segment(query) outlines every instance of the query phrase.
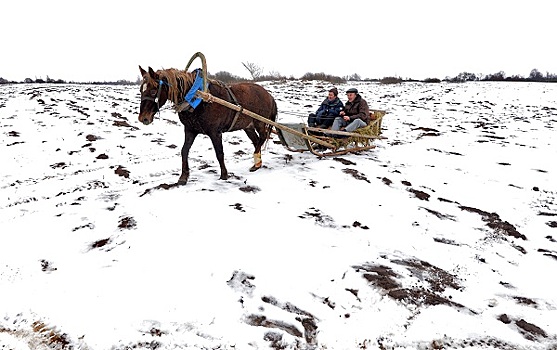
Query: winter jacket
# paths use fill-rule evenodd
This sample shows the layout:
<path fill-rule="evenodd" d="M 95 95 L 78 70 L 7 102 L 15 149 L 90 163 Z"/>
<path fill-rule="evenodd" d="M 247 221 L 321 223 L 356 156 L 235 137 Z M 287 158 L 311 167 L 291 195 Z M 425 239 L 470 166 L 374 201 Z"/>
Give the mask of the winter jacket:
<path fill-rule="evenodd" d="M 342 101 L 337 97 L 332 101 L 327 98 L 321 103 L 320 107 L 316 110 L 316 115 L 319 120 L 324 117 L 328 118 L 333 119 L 338 116 L 340 112 L 344 106 Z"/>
<path fill-rule="evenodd" d="M 369 107 L 366 101 L 362 98 L 360 94 L 357 95 L 353 102 L 346 102 L 344 109 L 345 115 L 350 117 L 350 122 L 358 118 L 367 123 L 369 123 L 370 119 L 370 114 Z"/>

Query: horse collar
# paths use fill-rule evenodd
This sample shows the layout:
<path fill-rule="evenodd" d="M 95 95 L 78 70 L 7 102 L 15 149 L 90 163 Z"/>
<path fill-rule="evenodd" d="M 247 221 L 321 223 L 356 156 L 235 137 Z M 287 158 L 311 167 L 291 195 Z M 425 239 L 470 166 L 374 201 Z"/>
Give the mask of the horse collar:
<path fill-rule="evenodd" d="M 203 78 L 201 74 L 200 75 L 201 70 L 200 69 L 196 69 L 196 77 L 191 87 L 184 97 L 185 102 L 186 102 L 194 109 L 199 105 L 202 100 L 200 97 L 196 96 L 197 91 L 202 89 L 203 87 Z"/>

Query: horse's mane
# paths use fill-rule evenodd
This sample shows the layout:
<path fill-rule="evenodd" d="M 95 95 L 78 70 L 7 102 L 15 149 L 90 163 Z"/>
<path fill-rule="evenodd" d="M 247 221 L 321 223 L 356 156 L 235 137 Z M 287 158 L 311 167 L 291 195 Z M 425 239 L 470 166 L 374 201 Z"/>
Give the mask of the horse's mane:
<path fill-rule="evenodd" d="M 184 97 L 193 84 L 196 78 L 196 72 L 189 72 L 173 68 L 157 70 L 156 73 L 160 78 L 165 78 L 169 84 L 168 91 L 168 99 L 176 106 L 183 102 Z M 207 83 L 219 85 L 223 87 L 226 85 L 221 81 L 207 78 Z M 156 85 L 158 82 L 152 79 L 149 74 L 145 74 L 144 80 Z"/>
<path fill-rule="evenodd" d="M 173 104 L 177 105 L 181 103 L 185 94 L 187 93 L 187 89 L 192 86 L 195 79 L 195 74 L 174 68 L 170 68 L 156 71 L 156 72 L 160 78 L 166 78 L 166 80 L 169 84 L 168 91 L 168 98 Z M 158 82 L 155 82 L 147 73 L 144 79 L 148 79 L 151 83 L 158 84 Z"/>
<path fill-rule="evenodd" d="M 192 86 L 195 79 L 195 74 L 181 70 L 172 68 L 170 69 L 162 70 L 157 73 L 161 76 L 165 77 L 170 85 L 169 88 L 169 94 L 168 98 L 176 105 L 182 102 L 184 96 L 187 92 L 187 89 Z"/>

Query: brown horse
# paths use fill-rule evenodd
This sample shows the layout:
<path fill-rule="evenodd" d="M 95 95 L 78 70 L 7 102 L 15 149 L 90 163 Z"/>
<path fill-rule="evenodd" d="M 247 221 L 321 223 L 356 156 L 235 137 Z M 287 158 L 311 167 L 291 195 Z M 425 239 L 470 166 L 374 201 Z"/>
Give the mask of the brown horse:
<path fill-rule="evenodd" d="M 182 172 L 177 184 L 187 184 L 189 174 L 188 153 L 197 135 L 204 134 L 211 139 L 221 171 L 220 179 L 228 179 L 228 173 L 225 166 L 222 139 L 222 132 L 244 130 L 255 147 L 254 156 L 254 164 L 249 171 L 255 171 L 261 167 L 261 149 L 271 133 L 272 126 L 217 103 L 201 102 L 193 109 L 193 103 L 184 109 L 184 98 L 196 81 L 196 71 L 188 72 L 175 69 L 169 69 L 154 71 L 150 66 L 147 73 L 140 65 L 139 67 L 143 80 L 141 86 L 141 102 L 138 120 L 146 125 L 151 124 L 155 115 L 168 100 L 175 105 L 181 122 L 184 126 L 185 140 L 181 151 L 182 161 Z M 212 80 L 208 82 L 208 93 L 271 120 L 275 121 L 277 114 L 277 106 L 273 97 L 262 86 L 252 83 L 240 83 L 227 86 L 218 81 Z"/>

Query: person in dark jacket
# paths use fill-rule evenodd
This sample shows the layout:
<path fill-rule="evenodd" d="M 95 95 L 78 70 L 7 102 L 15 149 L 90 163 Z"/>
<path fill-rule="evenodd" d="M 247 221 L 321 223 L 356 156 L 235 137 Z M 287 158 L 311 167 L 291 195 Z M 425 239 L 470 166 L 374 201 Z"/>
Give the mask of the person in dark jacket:
<path fill-rule="evenodd" d="M 368 104 L 361 96 L 356 88 L 351 88 L 346 91 L 348 100 L 345 105 L 343 110 L 340 113 L 339 117 L 335 118 L 331 129 L 337 131 L 344 127 L 344 131 L 352 132 L 359 128 L 364 127 L 370 122 L 370 113 Z"/>
<path fill-rule="evenodd" d="M 344 105 L 342 101 L 338 97 L 338 92 L 337 88 L 333 87 L 328 91 L 328 96 L 321 104 L 315 113 L 311 113 L 308 118 L 308 124 L 310 127 L 329 128 L 333 123 L 336 117 L 340 116 L 340 111 L 343 109 Z"/>

